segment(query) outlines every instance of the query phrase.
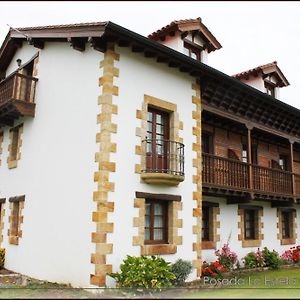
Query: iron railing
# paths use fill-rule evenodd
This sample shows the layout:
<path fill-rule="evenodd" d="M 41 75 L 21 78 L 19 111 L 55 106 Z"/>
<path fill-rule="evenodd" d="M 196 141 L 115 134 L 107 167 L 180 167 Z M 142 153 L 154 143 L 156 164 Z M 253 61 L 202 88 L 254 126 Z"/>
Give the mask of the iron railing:
<path fill-rule="evenodd" d="M 184 176 L 184 144 L 175 141 L 158 139 L 146 139 L 142 141 L 144 155 L 142 172 L 147 173 L 164 173 L 174 175 Z"/>

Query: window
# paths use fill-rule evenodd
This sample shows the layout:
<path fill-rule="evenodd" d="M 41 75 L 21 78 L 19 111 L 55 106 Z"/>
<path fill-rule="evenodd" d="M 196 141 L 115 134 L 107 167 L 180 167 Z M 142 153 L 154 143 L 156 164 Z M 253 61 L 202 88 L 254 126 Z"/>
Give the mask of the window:
<path fill-rule="evenodd" d="M 288 156 L 286 155 L 280 155 L 279 158 L 279 164 L 282 170 L 288 171 Z"/>
<path fill-rule="evenodd" d="M 23 196 L 18 196 L 9 198 L 10 206 L 11 208 L 10 225 L 8 233 L 9 237 L 9 243 L 12 244 L 18 245 L 19 241 L 19 238 L 23 237 L 22 236 L 22 230 L 20 229 L 21 225 L 23 222 L 23 217 L 21 214 L 22 210 L 24 207 L 25 195 L 21 195 Z"/>
<path fill-rule="evenodd" d="M 8 166 L 9 168 L 13 168 L 17 167 L 17 162 L 20 158 L 21 135 L 21 134 L 23 131 L 23 126 L 22 124 L 10 129 L 10 142 L 9 149 Z"/>
<path fill-rule="evenodd" d="M 292 237 L 291 231 L 291 225 L 292 215 L 290 211 L 282 211 L 282 237 L 283 239 L 287 239 Z"/>
<path fill-rule="evenodd" d="M 18 146 L 19 132 L 19 128 L 13 128 L 12 131 L 12 136 L 10 152 L 10 160 L 13 161 L 17 159 Z"/>
<path fill-rule="evenodd" d="M 257 145 L 251 145 L 251 153 L 252 163 L 256 165 L 258 164 L 258 158 L 257 149 Z M 247 152 L 248 154 L 248 149 L 247 144 L 243 144 L 242 147 L 242 161 L 245 163 L 249 162 L 248 161 L 248 157 Z"/>
<path fill-rule="evenodd" d="M 244 214 L 245 221 L 244 224 L 245 228 L 244 230 L 245 236 L 243 237 L 247 240 L 255 240 L 256 238 L 256 233 L 255 235 L 256 229 L 256 225 L 257 227 L 256 220 L 256 215 L 257 211 L 255 210 L 249 209 L 245 209 Z"/>
<path fill-rule="evenodd" d="M 203 207 L 202 210 L 202 241 L 209 241 L 210 239 L 210 220 L 210 208 L 208 207 Z"/>
<path fill-rule="evenodd" d="M 214 202 L 204 201 L 202 203 L 202 249 L 216 249 L 216 245 L 220 238 L 219 234 L 217 232 L 218 228 L 220 228 L 220 221 L 218 221 L 220 212 L 219 204 Z"/>
<path fill-rule="evenodd" d="M 163 172 L 167 172 L 169 163 L 168 152 L 169 146 L 169 114 L 165 112 L 149 107 L 147 115 L 147 148 L 146 150 L 147 154 L 146 161 L 146 165 L 147 171 Z"/>
<path fill-rule="evenodd" d="M 199 45 L 195 44 L 195 43 L 188 40 L 184 40 L 184 48 L 187 49 L 187 55 L 192 58 L 196 60 L 201 61 L 201 51 L 204 49 Z"/>
<path fill-rule="evenodd" d="M 271 96 L 274 97 L 275 97 L 275 85 L 274 85 L 270 83 L 265 82 L 266 93 Z"/>
<path fill-rule="evenodd" d="M 278 238 L 280 241 L 281 245 L 285 245 L 294 244 L 296 243 L 296 215 L 296 211 L 295 209 L 287 208 L 278 208 L 277 211 L 278 221 L 277 226 L 279 230 Z"/>
<path fill-rule="evenodd" d="M 204 153 L 213 154 L 213 136 L 212 134 L 207 132 L 203 132 L 202 135 L 202 152 Z"/>
<path fill-rule="evenodd" d="M 12 225 L 10 235 L 13 236 L 18 236 L 19 232 L 19 211 L 20 207 L 19 206 L 19 202 L 15 202 L 13 203 L 12 216 Z"/>
<path fill-rule="evenodd" d="M 168 222 L 167 213 L 168 209 L 167 201 L 146 200 L 145 223 L 145 244 L 151 244 L 168 243 L 168 225 L 167 227 Z"/>

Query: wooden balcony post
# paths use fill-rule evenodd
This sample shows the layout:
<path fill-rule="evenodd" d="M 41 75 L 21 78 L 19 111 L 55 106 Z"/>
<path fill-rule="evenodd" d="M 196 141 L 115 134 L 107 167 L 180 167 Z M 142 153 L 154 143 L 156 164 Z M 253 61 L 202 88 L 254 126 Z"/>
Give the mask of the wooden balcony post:
<path fill-rule="evenodd" d="M 296 195 L 295 177 L 294 170 L 294 157 L 293 148 L 294 140 L 290 139 L 289 138 L 290 144 L 290 158 L 291 164 L 292 180 L 292 191 L 293 195 Z"/>
<path fill-rule="evenodd" d="M 252 153 L 251 132 L 252 128 L 253 130 L 253 125 L 248 123 L 246 123 L 247 131 L 247 159 L 249 166 L 249 189 L 252 190 L 253 190 L 253 176 L 252 159 Z"/>

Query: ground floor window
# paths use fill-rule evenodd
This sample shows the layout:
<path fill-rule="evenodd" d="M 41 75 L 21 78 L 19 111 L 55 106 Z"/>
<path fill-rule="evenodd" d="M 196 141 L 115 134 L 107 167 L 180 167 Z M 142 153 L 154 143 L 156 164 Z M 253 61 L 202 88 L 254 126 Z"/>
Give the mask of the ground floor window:
<path fill-rule="evenodd" d="M 258 247 L 261 245 L 261 241 L 264 239 L 264 235 L 262 233 L 263 223 L 261 219 L 263 215 L 263 207 L 259 206 L 251 205 L 238 205 L 238 215 L 240 216 L 240 220 L 238 226 L 240 229 L 240 233 L 237 238 L 242 242 L 242 247 Z"/>
<path fill-rule="evenodd" d="M 18 196 L 9 198 L 11 212 L 10 221 L 10 225 L 8 233 L 9 237 L 9 241 L 11 245 L 12 244 L 18 245 L 19 241 L 19 240 L 22 236 L 21 224 L 23 223 L 22 209 L 24 208 L 24 203 L 25 197 L 24 195 L 22 196 Z"/>
<path fill-rule="evenodd" d="M 152 200 L 146 199 L 145 220 L 145 244 L 158 243 L 168 243 L 168 214 L 167 216 L 168 208 L 168 202 L 166 201 Z"/>
<path fill-rule="evenodd" d="M 278 238 L 281 242 L 281 245 L 294 244 L 296 243 L 296 211 L 295 209 L 287 208 L 278 208 L 277 211 L 278 222 L 277 226 L 279 230 L 278 237 Z"/>
<path fill-rule="evenodd" d="M 215 249 L 216 247 L 216 242 L 220 239 L 218 233 L 217 235 L 217 230 L 220 226 L 220 222 L 217 217 L 220 213 L 219 204 L 213 202 L 203 201 L 202 206 L 202 248 L 205 249 Z"/>
<path fill-rule="evenodd" d="M 255 240 L 256 238 L 256 234 L 258 225 L 256 221 L 257 219 L 257 210 L 249 209 L 245 209 L 244 214 L 244 218 L 245 220 L 244 224 L 245 228 L 244 233 L 245 236 L 243 237 L 247 240 Z"/>

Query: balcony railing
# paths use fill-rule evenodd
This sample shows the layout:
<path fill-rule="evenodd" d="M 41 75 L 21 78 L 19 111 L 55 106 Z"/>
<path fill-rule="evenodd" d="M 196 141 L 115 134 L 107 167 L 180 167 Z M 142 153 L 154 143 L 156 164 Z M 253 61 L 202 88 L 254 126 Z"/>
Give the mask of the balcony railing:
<path fill-rule="evenodd" d="M 219 157 L 213 155 L 207 154 L 203 154 L 203 182 L 215 185 L 226 187 L 231 186 L 240 189 L 249 189 L 249 165 L 235 160 Z"/>
<path fill-rule="evenodd" d="M 180 176 L 184 176 L 184 145 L 178 142 L 169 140 L 151 139 L 147 139 L 142 141 L 143 149 L 143 153 L 145 153 L 142 172 L 145 173 L 163 173 L 167 174 Z"/>
<path fill-rule="evenodd" d="M 36 83 L 38 79 L 33 77 L 27 76 L 17 73 L 15 73 L 0 82 L 0 117 L 7 119 L 13 119 L 20 116 L 34 116 L 34 106 L 35 108 L 34 100 Z"/>
<path fill-rule="evenodd" d="M 0 83 L 0 106 L 13 99 L 22 101 L 27 102 L 34 102 L 35 86 L 38 79 L 33 77 L 26 76 L 18 73 L 14 74 L 14 75 L 7 78 Z"/>
<path fill-rule="evenodd" d="M 228 189 L 249 191 L 260 192 L 269 194 L 292 195 L 293 193 L 293 184 L 292 186 L 293 175 L 291 172 L 263 167 L 246 163 L 231 159 L 225 158 L 203 153 L 203 183 L 211 186 L 222 187 Z M 296 189 L 296 195 L 300 195 L 300 176 L 295 175 Z M 252 168 L 252 183 L 250 186 L 250 168 Z M 249 188 L 252 184 L 252 189 Z"/>

